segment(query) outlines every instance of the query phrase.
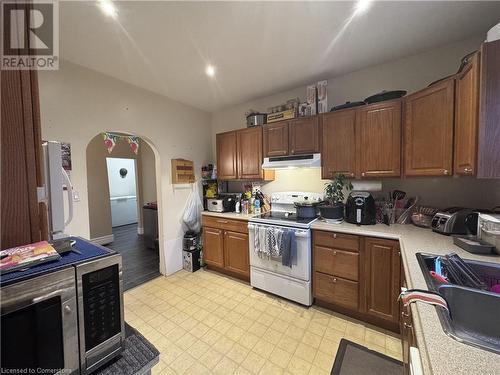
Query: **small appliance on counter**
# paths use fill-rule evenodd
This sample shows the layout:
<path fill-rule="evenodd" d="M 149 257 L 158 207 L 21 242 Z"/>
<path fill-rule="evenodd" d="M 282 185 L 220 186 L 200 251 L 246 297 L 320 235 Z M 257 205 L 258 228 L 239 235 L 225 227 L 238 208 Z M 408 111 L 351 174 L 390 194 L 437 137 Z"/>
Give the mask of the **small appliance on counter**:
<path fill-rule="evenodd" d="M 477 237 L 478 239 L 491 245 L 494 247 L 493 251 L 500 256 L 500 214 L 487 214 L 479 213 L 478 217 L 477 232 Z"/>
<path fill-rule="evenodd" d="M 200 234 L 193 231 L 189 231 L 184 234 L 183 240 L 183 269 L 190 272 L 194 272 L 200 269 L 200 260 L 201 256 L 199 247 L 200 239 Z"/>
<path fill-rule="evenodd" d="M 218 198 L 212 198 L 207 200 L 207 207 L 208 211 L 215 212 L 234 212 L 236 207 L 237 198 L 237 194 L 226 194 L 222 195 L 219 195 Z"/>
<path fill-rule="evenodd" d="M 358 225 L 372 225 L 376 224 L 376 212 L 375 201 L 373 197 L 369 192 L 361 191 L 352 191 L 349 196 L 347 200 L 346 207 L 346 222 Z"/>
<path fill-rule="evenodd" d="M 452 207 L 438 212 L 434 215 L 432 220 L 431 227 L 433 231 L 439 233 L 447 235 L 462 235 L 471 234 L 466 224 L 469 219 L 470 221 L 474 210 L 460 207 Z"/>

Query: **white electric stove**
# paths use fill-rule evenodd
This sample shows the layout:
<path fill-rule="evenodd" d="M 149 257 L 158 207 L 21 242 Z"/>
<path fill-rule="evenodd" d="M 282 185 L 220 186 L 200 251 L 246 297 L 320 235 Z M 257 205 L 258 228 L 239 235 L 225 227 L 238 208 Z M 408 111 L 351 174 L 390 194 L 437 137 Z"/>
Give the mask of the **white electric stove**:
<path fill-rule="evenodd" d="M 312 304 L 311 274 L 312 262 L 312 256 L 311 252 L 312 246 L 310 225 L 318 218 L 297 218 L 294 202 L 307 200 L 312 201 L 320 201 L 323 197 L 321 193 L 294 192 L 272 193 L 271 198 L 272 211 L 268 213 L 253 217 L 249 221 L 250 275 L 251 286 L 261 289 L 308 306 Z M 259 228 L 271 228 L 294 231 L 297 250 L 297 256 L 291 267 L 282 265 L 282 258 L 262 256 L 255 248 L 255 237 Z"/>

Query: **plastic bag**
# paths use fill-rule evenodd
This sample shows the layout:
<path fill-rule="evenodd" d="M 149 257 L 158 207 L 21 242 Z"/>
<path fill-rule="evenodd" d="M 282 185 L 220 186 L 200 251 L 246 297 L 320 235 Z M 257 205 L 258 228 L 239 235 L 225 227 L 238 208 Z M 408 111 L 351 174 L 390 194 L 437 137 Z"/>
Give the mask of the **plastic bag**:
<path fill-rule="evenodd" d="M 188 198 L 182 219 L 185 225 L 192 231 L 199 232 L 201 228 L 201 214 L 203 210 L 203 205 L 200 198 L 199 193 L 198 184 L 194 182 L 193 188 Z"/>

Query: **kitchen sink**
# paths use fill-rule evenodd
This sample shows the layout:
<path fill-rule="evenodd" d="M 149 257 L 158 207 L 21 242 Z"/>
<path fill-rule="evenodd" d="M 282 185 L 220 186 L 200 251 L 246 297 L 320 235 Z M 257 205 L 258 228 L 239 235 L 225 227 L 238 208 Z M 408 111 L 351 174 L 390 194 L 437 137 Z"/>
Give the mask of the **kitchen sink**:
<path fill-rule="evenodd" d="M 450 283 L 442 283 L 431 276 L 430 271 L 435 271 L 435 260 L 442 257 L 437 255 L 418 253 L 416 255 L 429 289 L 439 294 L 447 301 L 450 310 L 449 314 L 444 308 L 436 307 L 441 324 L 446 334 L 460 342 L 494 352 L 500 353 L 500 325 L 498 321 L 498 315 L 500 311 L 500 294 L 488 291 L 492 285 L 500 284 L 500 264 L 468 260 L 464 259 L 465 263 L 477 273 L 482 283 L 480 288 L 469 287 L 453 284 L 454 280 L 450 276 Z"/>

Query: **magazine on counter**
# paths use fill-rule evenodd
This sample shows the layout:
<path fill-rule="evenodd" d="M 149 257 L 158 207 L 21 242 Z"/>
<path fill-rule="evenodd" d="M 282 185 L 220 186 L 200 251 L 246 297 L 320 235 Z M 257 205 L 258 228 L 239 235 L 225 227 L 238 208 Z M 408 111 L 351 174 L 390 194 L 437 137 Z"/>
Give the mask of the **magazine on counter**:
<path fill-rule="evenodd" d="M 43 263 L 57 260 L 61 257 L 56 250 L 46 241 L 43 241 L 35 243 L 16 247 L 0 251 L 0 274 L 3 274 L 21 269 L 25 269 Z"/>

